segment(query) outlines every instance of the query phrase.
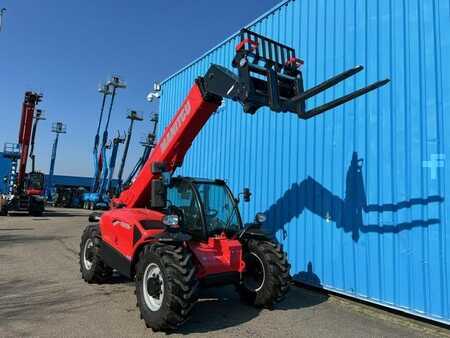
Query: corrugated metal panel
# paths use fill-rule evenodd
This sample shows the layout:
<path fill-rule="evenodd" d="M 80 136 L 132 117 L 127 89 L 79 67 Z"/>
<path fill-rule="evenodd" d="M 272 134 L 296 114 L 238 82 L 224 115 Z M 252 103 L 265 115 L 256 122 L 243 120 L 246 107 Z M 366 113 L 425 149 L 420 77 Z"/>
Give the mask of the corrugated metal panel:
<path fill-rule="evenodd" d="M 91 189 L 90 188 L 92 184 L 92 177 L 73 176 L 61 175 L 54 175 L 52 181 L 52 182 L 55 187 L 83 187 L 89 189 Z M 117 179 L 113 179 L 111 183 L 113 187 L 117 185 Z M 45 179 L 48 183 L 48 176 L 46 173 L 45 178 Z"/>
<path fill-rule="evenodd" d="M 92 178 L 90 177 L 69 176 L 63 175 L 54 175 L 53 180 L 53 184 L 56 186 L 63 186 L 84 187 L 90 187 Z M 3 193 L 5 190 L 4 182 L 3 181 L 3 177 L 9 174 L 11 164 L 9 159 L 5 158 L 0 151 L 0 193 Z M 45 180 L 48 181 L 48 175 L 45 175 Z M 118 180 L 113 180 L 113 186 L 117 181 Z"/>
<path fill-rule="evenodd" d="M 59 175 L 54 175 L 52 179 L 52 182 L 55 187 L 64 187 L 62 186 L 69 187 L 84 187 L 89 189 L 91 185 L 92 178 L 90 177 L 71 176 Z M 45 179 L 48 183 L 48 175 L 45 175 Z"/>
<path fill-rule="evenodd" d="M 9 174 L 10 170 L 11 163 L 10 160 L 4 157 L 2 152 L 0 152 L 0 193 L 4 193 L 6 190 L 5 183 L 3 179 L 3 178 Z"/>
<path fill-rule="evenodd" d="M 304 71 L 307 87 L 357 64 L 365 64 L 366 72 L 315 99 L 310 104 L 319 104 L 376 80 L 388 77 L 393 80 L 389 86 L 317 118 L 304 122 L 292 115 L 274 114 L 264 110 L 253 116 L 243 114 L 238 104 L 226 100 L 221 110 L 213 116 L 192 146 L 179 173 L 187 175 L 226 179 L 235 193 L 247 186 L 252 188 L 254 200 L 243 207 L 244 218 L 249 221 L 257 211 L 266 211 L 268 218 L 268 227 L 284 245 L 288 252 L 294 277 L 305 282 L 449 323 L 450 319 L 450 209 L 449 196 L 450 177 L 445 158 L 450 161 L 450 144 L 445 133 L 450 127 L 450 0 L 374 0 L 303 0 L 283 3 L 250 25 L 253 30 L 295 47 L 298 55 L 306 60 Z M 229 67 L 237 41 L 233 36 L 163 83 L 160 105 L 162 126 L 166 125 L 185 97 L 195 78 L 205 73 L 211 62 Z"/>

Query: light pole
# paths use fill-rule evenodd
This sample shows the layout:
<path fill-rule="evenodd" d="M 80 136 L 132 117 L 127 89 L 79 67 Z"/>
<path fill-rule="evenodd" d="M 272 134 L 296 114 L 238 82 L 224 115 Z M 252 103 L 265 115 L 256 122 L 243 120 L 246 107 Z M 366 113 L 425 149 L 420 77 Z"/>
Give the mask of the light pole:
<path fill-rule="evenodd" d="M 155 100 L 160 98 L 161 94 L 161 85 L 157 82 L 155 82 L 153 88 L 154 89 L 150 92 L 149 93 L 146 98 L 148 102 L 152 102 Z"/>
<path fill-rule="evenodd" d="M 6 12 L 6 8 L 2 8 L 0 11 L 0 31 L 2 30 L 3 22 L 4 13 Z"/>
<path fill-rule="evenodd" d="M 32 162 L 32 168 L 31 172 L 35 173 L 35 159 L 36 155 L 34 154 L 34 150 L 35 140 L 38 122 L 41 120 L 45 120 L 44 114 L 42 110 L 40 109 L 36 109 L 34 116 L 34 121 L 35 119 L 32 129 L 32 134 L 31 139 L 30 152 L 29 156 Z"/>
<path fill-rule="evenodd" d="M 125 147 L 123 153 L 121 161 L 121 164 L 119 168 L 118 179 L 118 183 L 117 187 L 118 191 L 121 191 L 122 187 L 122 182 L 124 167 L 125 165 L 128 152 L 133 129 L 134 121 L 143 121 L 143 117 L 139 115 L 138 114 L 137 112 L 132 110 L 127 117 L 127 119 L 130 119 L 130 123 L 127 134 L 125 143 Z"/>
<path fill-rule="evenodd" d="M 51 160 L 49 173 L 47 187 L 47 193 L 48 201 L 52 201 L 52 196 L 51 191 L 53 187 L 53 183 L 52 183 L 54 172 L 55 162 L 58 143 L 59 138 L 59 134 L 66 133 L 66 125 L 63 123 L 58 121 L 52 124 L 52 130 L 56 135 L 53 145 L 52 150 Z"/>
<path fill-rule="evenodd" d="M 122 185 L 124 187 L 128 186 L 132 181 L 138 172 L 140 171 L 147 160 L 151 152 L 155 145 L 156 137 L 156 132 L 159 116 L 157 113 L 152 113 L 150 120 L 151 124 L 151 130 L 149 134 L 141 140 L 140 144 L 145 148 L 142 155 L 131 171 L 127 178 Z"/>
<path fill-rule="evenodd" d="M 111 98 L 107 115 L 105 128 L 103 134 L 101 147 L 100 152 L 102 159 L 102 167 L 101 174 L 99 177 L 101 181 L 100 186 L 104 186 L 104 182 L 106 182 L 108 175 L 108 167 L 106 155 L 106 148 L 108 137 L 108 129 L 112 110 L 117 89 L 122 89 L 126 88 L 126 84 L 121 80 L 119 76 L 113 76 L 111 80 L 105 84 L 110 88 L 111 94 Z M 100 175 L 100 169 L 99 172 Z"/>
<path fill-rule="evenodd" d="M 145 149 L 142 157 L 143 159 L 140 170 L 147 160 L 153 148 L 155 147 L 156 143 L 156 132 L 159 119 L 159 114 L 157 113 L 152 113 L 150 121 L 151 123 L 151 130 L 146 139 L 140 144 L 144 146 Z"/>
<path fill-rule="evenodd" d="M 104 112 L 107 96 L 112 94 L 109 84 L 104 84 L 99 87 L 99 91 L 103 96 L 99 119 L 96 132 L 94 143 L 93 152 L 92 152 L 94 167 L 94 176 L 92 182 L 91 188 L 91 192 L 97 191 L 98 186 L 100 178 L 100 169 L 101 163 L 99 163 L 98 149 L 100 141 L 100 130 Z"/>

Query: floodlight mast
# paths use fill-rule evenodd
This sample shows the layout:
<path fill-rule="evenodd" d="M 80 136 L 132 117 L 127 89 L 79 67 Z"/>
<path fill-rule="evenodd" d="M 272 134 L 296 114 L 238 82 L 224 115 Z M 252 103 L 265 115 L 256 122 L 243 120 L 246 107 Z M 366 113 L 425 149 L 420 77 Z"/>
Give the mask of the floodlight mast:
<path fill-rule="evenodd" d="M 156 82 L 155 81 L 153 88 L 154 89 L 150 92 L 149 93 L 146 98 L 148 102 L 152 102 L 155 100 L 160 98 L 161 96 L 161 87 L 160 83 Z"/>
<path fill-rule="evenodd" d="M 3 27 L 4 13 L 7 11 L 6 8 L 2 8 L 0 11 L 0 31 L 1 31 Z"/>
<path fill-rule="evenodd" d="M 117 187 L 118 191 L 122 190 L 123 177 L 123 173 L 128 153 L 133 130 L 134 122 L 135 121 L 143 121 L 143 117 L 139 115 L 136 111 L 132 110 L 131 110 L 127 117 L 130 121 L 130 123 L 126 137 L 126 139 L 124 149 L 118 174 L 118 182 Z"/>
<path fill-rule="evenodd" d="M 109 163 L 109 173 L 106 182 L 102 182 L 102 186 L 100 192 L 102 196 L 106 194 L 111 194 L 111 186 L 115 168 L 117 157 L 118 149 L 120 144 L 124 143 L 126 138 L 125 135 L 123 137 L 121 136 L 119 130 L 117 133 L 117 137 L 116 137 L 112 140 L 111 145 L 112 150 Z"/>
<path fill-rule="evenodd" d="M 101 163 L 101 170 L 97 170 L 98 176 L 99 181 L 106 182 L 108 175 L 108 163 L 106 153 L 108 137 L 108 130 L 111 114 L 115 99 L 117 91 L 117 89 L 123 89 L 127 87 L 125 83 L 121 80 L 119 76 L 115 75 L 106 83 L 111 93 L 111 100 L 109 106 L 107 117 L 102 139 L 102 143 L 100 151 L 100 155 L 102 160 Z M 97 185 L 96 189 L 91 192 L 98 192 L 100 187 Z"/>
<path fill-rule="evenodd" d="M 56 157 L 57 150 L 59 139 L 59 135 L 61 134 L 65 134 L 66 132 L 66 126 L 63 122 L 59 121 L 52 124 L 52 129 L 51 131 L 56 134 L 52 149 L 51 159 L 48 179 L 47 188 L 47 194 L 48 201 L 52 201 L 52 196 L 51 192 L 53 187 L 53 180 L 54 172 Z"/>
<path fill-rule="evenodd" d="M 44 113 L 41 109 L 36 109 L 33 117 L 34 121 L 32 129 L 31 141 L 30 146 L 30 152 L 29 156 L 31 160 L 31 168 L 32 166 L 31 172 L 35 172 L 35 159 L 36 155 L 34 154 L 34 150 L 35 140 L 38 122 L 41 120 L 45 120 Z"/>
<path fill-rule="evenodd" d="M 132 182 L 138 172 L 140 171 L 147 160 L 152 150 L 156 144 L 156 132 L 157 126 L 159 119 L 158 113 L 152 113 L 150 119 L 151 126 L 150 131 L 140 142 L 144 149 L 141 156 L 122 185 L 122 189 L 128 187 Z"/>
<path fill-rule="evenodd" d="M 99 178 L 101 170 L 101 159 L 99 158 L 98 149 L 100 141 L 100 130 L 103 118 L 104 110 L 106 102 L 107 96 L 112 94 L 109 85 L 106 83 L 101 85 L 98 89 L 99 93 L 103 94 L 102 101 L 98 123 L 95 137 L 94 142 L 93 152 L 92 152 L 94 171 L 94 176 L 92 182 L 91 188 L 91 192 L 95 192 L 97 190 L 99 182 Z"/>

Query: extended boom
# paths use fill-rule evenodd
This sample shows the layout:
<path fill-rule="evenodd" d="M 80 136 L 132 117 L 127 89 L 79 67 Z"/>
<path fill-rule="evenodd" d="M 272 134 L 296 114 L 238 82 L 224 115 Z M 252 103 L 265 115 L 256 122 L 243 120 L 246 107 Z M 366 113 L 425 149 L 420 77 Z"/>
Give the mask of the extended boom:
<path fill-rule="evenodd" d="M 219 65 L 211 65 L 205 76 L 197 78 L 189 93 L 169 125 L 133 184 L 113 201 L 113 206 L 136 208 L 147 206 L 151 199 L 151 184 L 154 179 L 161 179 L 161 173 L 165 171 L 172 173 L 183 161 L 184 156 L 194 140 L 209 118 L 220 106 L 223 98 L 228 98 L 241 103 L 245 113 L 254 114 L 260 107 L 268 107 L 275 112 L 294 112 L 300 119 L 308 119 L 347 102 L 387 84 L 390 80 L 379 81 L 321 106 L 307 110 L 305 101 L 361 71 L 363 67 L 359 66 L 344 72 L 310 89 L 305 91 L 301 69 L 303 61 L 297 58 L 294 49 L 243 28 L 240 35 L 241 41 L 236 48 L 236 55 L 231 65 L 238 70 L 237 74 Z"/>

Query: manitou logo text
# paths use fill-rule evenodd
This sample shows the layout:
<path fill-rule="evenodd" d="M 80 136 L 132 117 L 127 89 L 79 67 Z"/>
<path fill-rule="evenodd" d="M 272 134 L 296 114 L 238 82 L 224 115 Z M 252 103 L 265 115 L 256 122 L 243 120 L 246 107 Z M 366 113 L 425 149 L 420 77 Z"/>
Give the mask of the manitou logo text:
<path fill-rule="evenodd" d="M 161 147 L 162 151 L 165 151 L 169 144 L 172 140 L 174 136 L 177 132 L 186 119 L 186 117 L 190 114 L 191 110 L 191 106 L 189 101 L 188 100 L 180 110 L 178 116 L 165 136 L 161 143 Z"/>

